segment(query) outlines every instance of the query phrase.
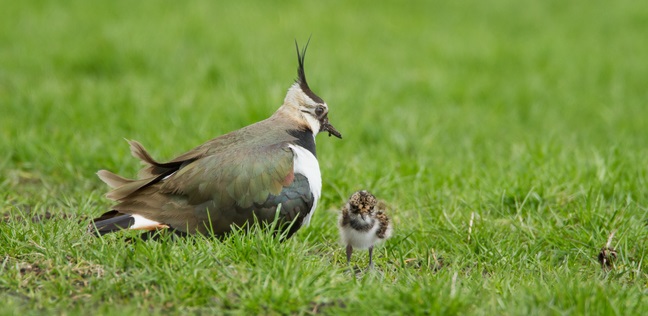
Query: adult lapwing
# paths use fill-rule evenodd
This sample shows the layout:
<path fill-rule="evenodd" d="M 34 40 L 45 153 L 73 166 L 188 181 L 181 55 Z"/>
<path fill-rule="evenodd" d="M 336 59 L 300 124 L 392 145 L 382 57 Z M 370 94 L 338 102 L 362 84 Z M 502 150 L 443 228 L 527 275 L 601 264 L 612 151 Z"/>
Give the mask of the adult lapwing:
<path fill-rule="evenodd" d="M 373 267 L 372 255 L 374 245 L 387 239 L 391 236 L 393 230 L 389 219 L 381 208 L 383 208 L 374 195 L 365 190 L 361 190 L 354 193 L 342 209 L 339 219 L 338 224 L 341 239 L 343 244 L 346 245 L 346 253 L 347 263 L 349 263 L 352 255 L 353 249 L 368 249 L 369 253 L 369 267 Z"/>
<path fill-rule="evenodd" d="M 300 53 L 297 43 L 298 75 L 278 110 L 269 118 L 213 139 L 167 162 L 159 162 L 153 159 L 141 144 L 135 141 L 129 141 L 132 155 L 146 163 L 146 167 L 140 171 L 137 179 L 128 179 L 102 169 L 96 175 L 112 189 L 106 196 L 117 202 L 110 211 L 93 220 L 89 230 L 100 235 L 124 229 L 154 230 L 160 228 L 170 228 L 181 234 L 210 233 L 220 236 L 230 231 L 233 225 L 242 227 L 256 219 L 262 222 L 272 221 L 276 218 L 283 224 L 290 223 L 286 237 L 291 237 L 301 226 L 308 224 L 320 198 L 322 186 L 320 169 L 316 155 L 315 136 L 323 131 L 342 139 L 341 134 L 328 122 L 328 105 L 308 87 L 304 67 L 304 61 L 308 42 Z"/>

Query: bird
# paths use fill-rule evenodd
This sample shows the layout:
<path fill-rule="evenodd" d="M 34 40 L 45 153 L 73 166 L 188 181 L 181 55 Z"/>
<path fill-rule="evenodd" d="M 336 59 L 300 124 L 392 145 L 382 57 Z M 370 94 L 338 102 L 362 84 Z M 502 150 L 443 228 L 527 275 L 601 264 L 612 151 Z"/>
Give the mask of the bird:
<path fill-rule="evenodd" d="M 281 224 L 279 229 L 288 239 L 302 226 L 308 225 L 320 199 L 322 186 L 321 174 L 316 152 L 315 136 L 322 131 L 341 139 L 342 135 L 328 120 L 329 109 L 327 103 L 313 92 L 308 85 L 304 68 L 305 57 L 310 39 L 301 51 L 295 40 L 298 64 L 296 81 L 289 87 L 282 105 L 269 118 L 212 139 L 167 162 L 157 162 L 138 141 L 128 140 L 132 155 L 146 164 L 135 179 L 129 179 L 106 170 L 97 171 L 97 176 L 111 188 L 106 197 L 116 202 L 108 212 L 92 220 L 87 230 L 98 236 L 122 230 L 142 230 L 150 232 L 165 229 L 184 235 L 200 234 L 222 236 L 232 231 L 233 227 L 244 227 L 254 221 L 271 222 L 276 219 Z"/>
<path fill-rule="evenodd" d="M 347 264 L 349 264 L 354 249 L 368 249 L 369 253 L 369 268 L 373 267 L 372 253 L 375 245 L 391 237 L 393 229 L 390 220 L 383 210 L 384 204 L 378 201 L 374 195 L 365 190 L 361 190 L 352 194 L 348 201 L 344 206 L 339 216 L 338 226 L 342 243 L 346 246 L 346 252 Z"/>

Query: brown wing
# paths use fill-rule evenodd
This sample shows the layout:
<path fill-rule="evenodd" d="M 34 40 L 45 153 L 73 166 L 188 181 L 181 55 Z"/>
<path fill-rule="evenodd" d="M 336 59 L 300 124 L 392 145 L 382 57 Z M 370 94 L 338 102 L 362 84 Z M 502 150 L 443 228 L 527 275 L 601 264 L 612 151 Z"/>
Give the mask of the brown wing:
<path fill-rule="evenodd" d="M 136 214 L 171 226 L 176 229 L 193 233 L 194 231 L 207 232 L 206 223 L 212 224 L 214 232 L 227 231 L 232 223 L 241 225 L 252 218 L 253 211 L 272 197 L 280 195 L 283 189 L 290 186 L 294 179 L 293 168 L 293 153 L 286 143 L 244 148 L 235 147 L 228 150 L 213 153 L 199 152 L 181 156 L 184 160 L 178 158 L 166 163 L 159 163 L 152 159 L 140 144 L 131 142 L 131 148 L 135 148 L 134 155 L 151 165 L 144 174 L 149 178 L 134 180 L 117 177 L 106 177 L 104 172 L 103 180 L 110 184 L 122 184 L 106 196 L 120 202 L 113 209 L 126 214 Z"/>

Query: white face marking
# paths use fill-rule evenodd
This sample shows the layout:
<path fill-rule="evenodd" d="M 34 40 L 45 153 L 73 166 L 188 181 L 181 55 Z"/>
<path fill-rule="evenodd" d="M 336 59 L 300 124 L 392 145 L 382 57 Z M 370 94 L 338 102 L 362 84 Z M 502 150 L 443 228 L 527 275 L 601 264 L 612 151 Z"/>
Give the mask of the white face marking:
<path fill-rule="evenodd" d="M 299 114 L 300 119 L 306 120 L 306 123 L 313 132 L 314 136 L 320 132 L 321 125 L 315 114 L 315 109 L 319 106 L 323 106 L 328 112 L 328 107 L 326 103 L 320 104 L 311 99 L 308 95 L 303 92 L 298 84 L 293 84 L 289 89 L 284 102 L 285 105 L 289 105 L 292 109 L 296 109 Z"/>
<path fill-rule="evenodd" d="M 313 137 L 314 137 L 319 133 L 321 125 L 318 119 L 317 119 L 313 116 L 307 113 L 304 113 L 303 117 L 304 116 L 310 128 L 313 132 Z"/>
<path fill-rule="evenodd" d="M 311 192 L 314 198 L 313 205 L 311 209 L 304 219 L 302 223 L 303 226 L 307 226 L 310 222 L 311 217 L 315 210 L 319 199 L 321 195 L 322 184 L 321 179 L 321 174 L 318 162 L 315 156 L 309 151 L 302 147 L 294 145 L 289 145 L 289 146 L 295 155 L 294 160 L 294 173 L 298 173 L 304 175 L 308 180 Z"/>

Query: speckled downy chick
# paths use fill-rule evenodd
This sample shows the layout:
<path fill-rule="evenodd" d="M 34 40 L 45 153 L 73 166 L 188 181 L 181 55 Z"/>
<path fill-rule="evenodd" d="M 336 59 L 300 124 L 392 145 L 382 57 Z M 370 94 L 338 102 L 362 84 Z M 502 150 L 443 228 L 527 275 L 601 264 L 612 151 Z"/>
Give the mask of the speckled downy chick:
<path fill-rule="evenodd" d="M 352 255 L 353 249 L 369 249 L 369 267 L 373 267 L 372 254 L 374 245 L 387 239 L 392 235 L 392 226 L 389 219 L 380 207 L 383 203 L 379 203 L 375 196 L 365 190 L 361 190 L 354 193 L 343 208 L 339 218 L 339 227 L 342 243 L 346 245 L 346 249 L 347 263 L 349 263 Z"/>

